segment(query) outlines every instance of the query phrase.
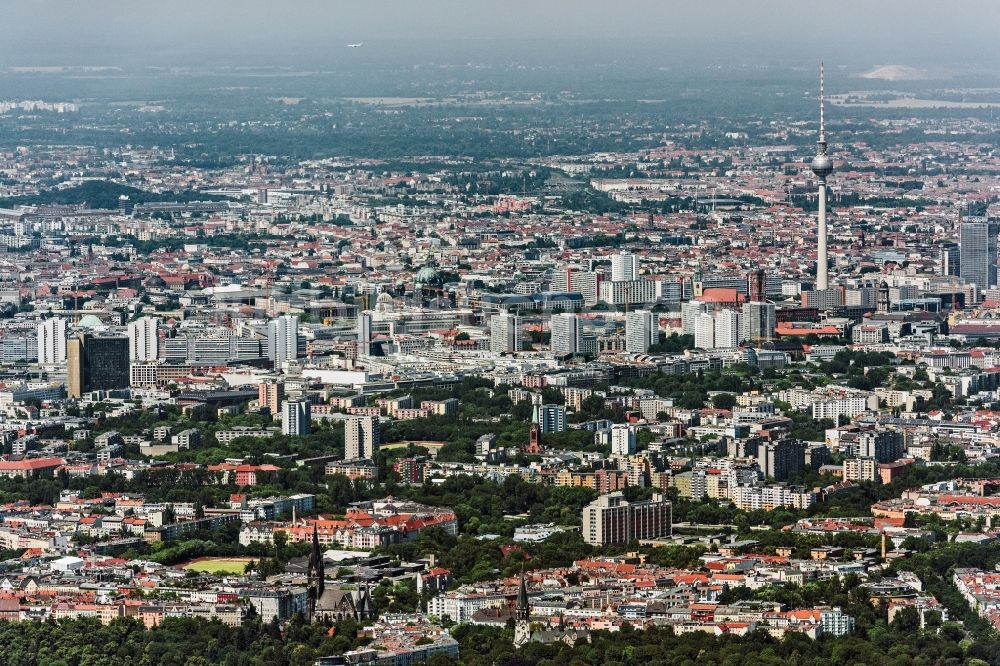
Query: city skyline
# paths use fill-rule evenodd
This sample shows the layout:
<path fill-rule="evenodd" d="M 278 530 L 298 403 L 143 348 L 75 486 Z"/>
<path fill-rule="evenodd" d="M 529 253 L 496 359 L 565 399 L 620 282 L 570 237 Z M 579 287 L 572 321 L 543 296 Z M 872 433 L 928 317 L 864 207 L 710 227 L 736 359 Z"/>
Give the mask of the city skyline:
<path fill-rule="evenodd" d="M 4 9 L 9 38 L 0 44 L 0 361 L 0 660 L 21 664 L 331 666 L 423 663 L 444 666 L 556 664 L 949 665 L 1000 664 L 1000 73 L 999 7 L 960 1 L 944 8 L 925 0 L 839 3 L 622 1 L 360 3 L 12 1 Z"/>

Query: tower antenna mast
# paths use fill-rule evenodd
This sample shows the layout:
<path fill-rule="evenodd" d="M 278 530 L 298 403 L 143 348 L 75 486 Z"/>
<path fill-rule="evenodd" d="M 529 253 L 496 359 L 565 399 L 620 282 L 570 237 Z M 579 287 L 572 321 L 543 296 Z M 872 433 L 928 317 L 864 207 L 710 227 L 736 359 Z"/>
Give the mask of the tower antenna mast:
<path fill-rule="evenodd" d="M 818 236 L 816 278 L 816 291 L 824 291 L 829 289 L 827 239 L 826 202 L 827 176 L 833 172 L 833 163 L 827 153 L 827 145 L 825 131 L 825 101 L 824 66 L 821 62 L 820 69 L 820 122 L 816 153 L 810 165 L 811 169 L 818 179 Z"/>

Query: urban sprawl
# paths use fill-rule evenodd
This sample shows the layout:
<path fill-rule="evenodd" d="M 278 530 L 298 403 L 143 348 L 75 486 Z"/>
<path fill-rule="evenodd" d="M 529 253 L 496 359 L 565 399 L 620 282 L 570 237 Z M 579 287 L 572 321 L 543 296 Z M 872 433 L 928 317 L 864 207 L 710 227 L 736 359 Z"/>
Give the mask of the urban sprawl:
<path fill-rule="evenodd" d="M 926 117 L 867 121 L 885 137 L 918 126 L 922 138 L 874 145 L 844 140 L 849 122 L 828 120 L 819 98 L 820 123 L 772 123 L 715 148 L 697 141 L 705 126 L 673 125 L 651 149 L 475 162 L 460 157 L 414 158 L 402 169 L 383 159 L 334 158 L 293 161 L 249 153 L 228 165 L 195 167 L 177 162 L 173 148 L 130 145 L 114 149 L 45 143 L 0 152 L 0 292 L 0 620 L 21 623 L 90 619 L 107 626 L 129 617 L 148 632 L 183 619 L 292 632 L 314 624 L 326 632 L 289 663 L 352 664 L 464 663 L 473 650 L 573 649 L 641 631 L 822 642 L 894 628 L 964 638 L 1000 627 L 1000 283 L 998 275 L 1000 152 L 976 138 L 986 120 Z M 0 101 L 3 115 L 55 114 L 65 123 L 87 112 L 85 103 Z"/>

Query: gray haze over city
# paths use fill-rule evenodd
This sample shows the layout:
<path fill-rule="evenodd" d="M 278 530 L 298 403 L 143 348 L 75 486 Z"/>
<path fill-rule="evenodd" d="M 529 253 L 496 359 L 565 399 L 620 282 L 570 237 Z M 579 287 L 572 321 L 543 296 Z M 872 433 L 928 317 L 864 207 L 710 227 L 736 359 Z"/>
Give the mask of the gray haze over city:
<path fill-rule="evenodd" d="M 208 63 L 291 64 L 326 62 L 349 66 L 357 61 L 468 58 L 484 61 L 587 59 L 594 62 L 631 59 L 633 63 L 746 62 L 761 64 L 776 60 L 810 62 L 821 59 L 856 65 L 890 62 L 923 66 L 941 64 L 996 64 L 998 45 L 996 26 L 1000 24 L 1000 3 L 959 1 L 945 4 L 931 0 L 796 2 L 788 0 L 683 2 L 660 0 L 508 0 L 489 2 L 471 0 L 375 1 L 178 0 L 170 2 L 10 0 L 2 6 L 6 38 L 0 46 L 0 64 L 22 66 L 70 64 L 111 65 L 191 63 L 209 57 Z M 345 52 L 344 44 L 365 42 L 364 53 Z"/>

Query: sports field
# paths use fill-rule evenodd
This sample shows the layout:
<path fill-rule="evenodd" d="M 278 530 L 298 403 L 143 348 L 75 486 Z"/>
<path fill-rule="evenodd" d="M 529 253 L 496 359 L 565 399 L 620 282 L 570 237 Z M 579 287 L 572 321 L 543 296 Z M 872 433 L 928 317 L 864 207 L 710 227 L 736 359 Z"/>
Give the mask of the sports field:
<path fill-rule="evenodd" d="M 199 572 L 219 574 L 242 574 L 245 570 L 247 562 L 253 561 L 255 558 L 199 558 L 182 565 L 181 568 Z"/>

